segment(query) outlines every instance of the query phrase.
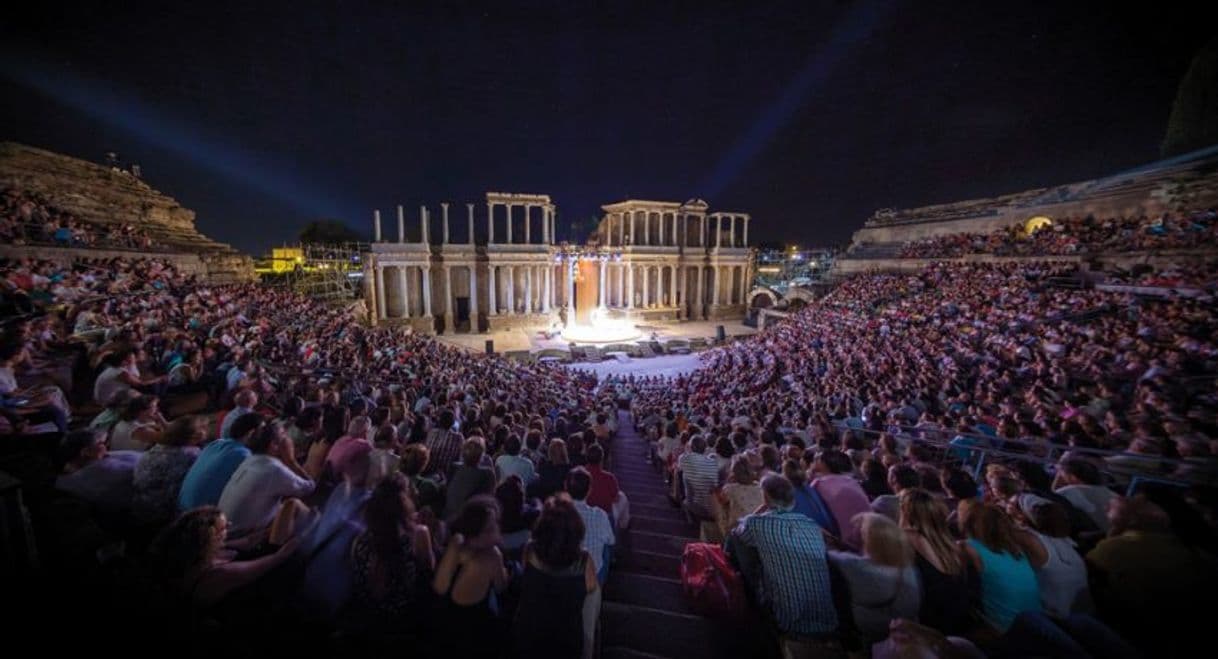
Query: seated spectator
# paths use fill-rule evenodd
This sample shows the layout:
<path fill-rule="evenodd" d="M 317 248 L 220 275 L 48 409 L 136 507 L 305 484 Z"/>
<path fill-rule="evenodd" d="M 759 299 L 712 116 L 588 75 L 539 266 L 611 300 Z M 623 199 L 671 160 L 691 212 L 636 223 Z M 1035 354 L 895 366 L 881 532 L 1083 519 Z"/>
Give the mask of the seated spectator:
<path fill-rule="evenodd" d="M 151 556 L 171 585 L 198 607 L 206 609 L 214 607 L 232 593 L 257 581 L 290 558 L 300 543 L 294 538 L 288 539 L 272 553 L 253 560 L 233 560 L 231 552 L 225 551 L 228 524 L 224 514 L 216 507 L 207 506 L 184 512 L 156 538 L 150 550 Z"/>
<path fill-rule="evenodd" d="M 397 428 L 391 424 L 386 424 L 379 427 L 374 434 L 373 447 L 371 453 L 371 472 L 369 476 L 369 481 L 373 486 L 390 475 L 398 472 L 401 459 L 398 453 L 401 449 Z"/>
<path fill-rule="evenodd" d="M 871 501 L 871 509 L 875 512 L 881 514 L 895 522 L 900 520 L 900 495 L 904 490 L 920 486 L 920 477 L 917 471 L 908 465 L 903 463 L 894 465 L 887 470 L 887 484 L 892 494 L 879 495 Z"/>
<path fill-rule="evenodd" d="M 860 470 L 862 477 L 860 484 L 867 497 L 873 501 L 884 496 L 895 496 L 889 481 L 889 471 L 880 460 L 865 460 L 862 464 Z"/>
<path fill-rule="evenodd" d="M 429 452 L 425 444 L 421 443 L 407 444 L 403 452 L 401 463 L 401 471 L 407 478 L 415 492 L 416 498 L 420 512 L 431 510 L 437 517 L 442 516 L 444 503 L 443 489 L 440 483 L 435 479 L 423 476 L 430 458 Z"/>
<path fill-rule="evenodd" d="M 816 476 L 811 485 L 821 497 L 834 517 L 837 527 L 842 533 L 840 538 L 846 547 L 856 550 L 861 549 L 861 537 L 858 529 L 852 522 L 855 515 L 864 512 L 870 512 L 870 502 L 862 488 L 853 475 L 853 466 L 848 456 L 838 450 L 826 450 L 816 460 L 813 466 L 813 472 Z"/>
<path fill-rule="evenodd" d="M 94 402 L 105 407 L 114 396 L 121 392 L 133 390 L 142 391 L 165 380 L 164 376 L 142 377 L 139 370 L 136 351 L 128 348 L 115 352 L 104 362 L 105 367 L 94 383 Z"/>
<path fill-rule="evenodd" d="M 493 494 L 495 483 L 494 471 L 481 465 L 485 450 L 482 438 L 472 437 L 464 441 L 461 454 L 461 461 L 454 464 L 446 484 L 446 500 L 444 510 L 444 518 L 450 518 L 456 514 L 467 500 L 476 496 Z"/>
<path fill-rule="evenodd" d="M 440 412 L 438 421 L 426 436 L 426 445 L 429 451 L 430 459 L 424 475 L 438 475 L 443 478 L 450 472 L 454 463 L 459 459 L 463 449 L 464 437 L 454 429 L 455 417 L 451 409 L 446 408 Z"/>
<path fill-rule="evenodd" d="M 914 551 L 914 561 L 918 571 L 921 585 L 921 605 L 918 617 L 921 622 L 949 635 L 966 635 L 971 629 L 971 602 L 979 584 L 972 566 L 948 530 L 946 506 L 937 498 L 919 487 L 902 491 L 900 503 L 900 525 Z"/>
<path fill-rule="evenodd" d="M 503 447 L 504 453 L 494 461 L 500 484 L 514 474 L 526 485 L 534 481 L 537 477 L 535 465 L 530 459 L 521 455 L 522 443 L 518 435 L 509 435 L 505 441 Z"/>
<path fill-rule="evenodd" d="M 547 500 L 533 532 L 533 537 L 525 549 L 520 601 L 511 627 L 513 655 L 523 657 L 590 657 L 592 652 L 585 652 L 585 641 L 591 642 L 593 635 L 584 633 L 585 603 L 589 596 L 600 591 L 594 559 L 583 549 L 585 530 L 581 515 L 568 495 L 560 494 Z M 586 471 L 577 467 L 572 473 L 575 478 L 587 477 Z M 597 610 L 592 611 L 593 630 Z"/>
<path fill-rule="evenodd" d="M 1054 491 L 1065 498 L 1077 509 L 1088 516 L 1102 533 L 1107 533 L 1110 527 L 1108 512 L 1113 501 L 1121 497 L 1102 483 L 1102 477 L 1099 470 L 1093 462 L 1078 457 L 1064 460 L 1058 464 L 1058 470 L 1054 482 Z"/>
<path fill-rule="evenodd" d="M 142 453 L 131 451 L 109 452 L 105 434 L 91 430 L 72 431 L 65 436 L 60 445 L 60 459 L 64 465 L 55 483 L 56 488 L 74 495 L 90 503 L 102 512 L 110 514 L 123 514 L 130 510 L 134 493 L 133 474 Z"/>
<path fill-rule="evenodd" d="M 1075 613 L 1092 613 L 1093 609 L 1089 592 L 1087 570 L 1083 559 L 1070 536 L 1069 518 L 1063 506 L 1026 493 L 1019 498 L 1023 516 L 1029 523 L 1029 528 L 1019 534 L 1018 539 L 1036 573 L 1043 611 L 1053 618 L 1064 619 Z"/>
<path fill-rule="evenodd" d="M 132 512 L 133 519 L 139 524 L 158 525 L 169 523 L 176 515 L 180 490 L 183 480 L 201 452 L 198 446 L 205 439 L 206 430 L 202 418 L 191 416 L 185 416 L 174 420 L 167 425 L 162 435 L 162 440 L 142 454 L 134 469 L 133 478 L 134 494 Z"/>
<path fill-rule="evenodd" d="M 351 550 L 354 577 L 349 616 L 367 631 L 384 634 L 415 636 L 425 629 L 423 590 L 435 566 L 430 533 L 425 525 L 416 524 L 413 505 L 409 496 L 409 485 L 404 476 L 395 473 L 375 486 L 363 512 L 367 530 L 356 538 Z"/>
<path fill-rule="evenodd" d="M 894 521 L 878 513 L 862 513 L 854 522 L 859 525 L 864 549 L 862 556 L 847 552 L 828 551 L 829 560 L 842 574 L 848 589 L 853 622 L 861 636 L 864 651 L 869 653 L 871 645 L 887 636 L 890 624 L 894 619 L 911 619 L 917 617 L 920 607 L 920 584 L 913 558 L 914 553 L 904 534 Z"/>
<path fill-rule="evenodd" d="M 568 458 L 565 440 L 555 438 L 550 440 L 547 450 L 547 459 L 540 464 L 538 479 L 534 482 L 529 490 L 531 496 L 544 500 L 564 487 L 566 477 L 572 466 Z"/>
<path fill-rule="evenodd" d="M 1118 630 L 1145 654 L 1187 654 L 1195 651 L 1196 643 L 1207 637 L 1208 608 L 1196 606 L 1194 594 L 1210 592 L 1218 585 L 1218 559 L 1203 550 L 1186 544 L 1172 529 L 1171 520 L 1161 507 L 1142 498 L 1115 499 L 1109 513 L 1110 535 L 1085 556 L 1091 575 L 1091 591 L 1100 616 L 1111 627 Z"/>
<path fill-rule="evenodd" d="M 732 460 L 727 483 L 715 493 L 716 511 L 721 537 L 726 537 L 737 525 L 742 518 L 756 511 L 764 502 L 764 497 L 759 484 L 745 455 L 735 455 Z"/>
<path fill-rule="evenodd" d="M 806 471 L 794 460 L 788 460 L 783 463 L 781 474 L 791 482 L 795 502 L 793 510 L 813 520 L 825 533 L 835 538 L 840 537 L 840 532 L 834 517 L 818 492 L 806 483 Z"/>
<path fill-rule="evenodd" d="M 436 570 L 432 583 L 433 590 L 442 600 L 437 622 L 438 640 L 442 650 L 456 657 L 496 657 L 500 649 L 486 641 L 504 631 L 499 619 L 497 595 L 507 587 L 509 578 L 499 546 L 502 540 L 499 527 L 497 506 L 492 498 L 479 496 L 466 501 L 450 525 L 452 535 Z M 476 634 L 470 630 L 483 630 Z"/>
<path fill-rule="evenodd" d="M 1016 527 L 1010 518 L 998 507 L 990 504 L 981 504 L 971 508 L 963 520 L 964 529 L 967 539 L 962 545 L 981 581 L 981 598 L 980 616 L 992 632 L 1000 635 L 1006 633 L 1018 614 L 1026 611 L 1037 613 L 1042 611 L 1038 585 L 1035 573 L 1019 542 Z"/>
<path fill-rule="evenodd" d="M 307 467 L 302 467 L 296 462 L 294 448 L 280 423 L 266 423 L 247 444 L 251 454 L 238 466 L 225 486 L 217 505 L 229 520 L 232 535 L 237 538 L 258 537 L 271 531 L 271 524 L 286 508 L 287 519 L 298 523 L 311 512 L 299 499 L 314 492 L 316 475 L 320 473 L 325 456 L 317 451 L 312 452 Z"/>
<path fill-rule="evenodd" d="M 566 482 L 566 491 L 573 501 L 576 509 L 583 521 L 585 530 L 583 548 L 591 555 L 595 571 L 600 582 L 604 583 L 608 575 L 608 550 L 616 544 L 614 528 L 609 516 L 603 509 L 589 504 L 587 500 L 592 484 L 591 476 L 584 467 L 576 467 L 569 472 Z"/>
<path fill-rule="evenodd" d="M 265 422 L 261 415 L 252 413 L 244 415 L 234 423 L 230 430 L 234 437 L 222 438 L 207 444 L 185 476 L 179 493 L 178 506 L 179 511 L 216 504 L 234 472 L 251 454 L 248 446 L 261 430 Z"/>
<path fill-rule="evenodd" d="M 766 506 L 762 512 L 747 516 L 736 529 L 727 545 L 728 552 L 741 566 L 742 575 L 758 601 L 770 615 L 781 632 L 800 637 L 831 638 L 839 625 L 832 597 L 825 545 L 820 528 L 805 515 L 794 512 L 794 494 L 790 481 L 778 474 L 769 474 L 761 481 Z M 756 564 L 750 564 L 751 556 L 755 556 Z"/>
<path fill-rule="evenodd" d="M 256 408 L 259 401 L 257 393 L 251 389 L 242 389 L 234 395 L 234 408 L 226 412 L 218 429 L 218 438 L 224 438 L 229 437 L 233 423 L 243 415 L 257 412 Z"/>
<path fill-rule="evenodd" d="M 495 488 L 494 495 L 500 511 L 500 527 L 503 538 L 501 547 L 510 559 L 519 559 L 524 546 L 530 537 L 533 524 L 539 512 L 535 505 L 531 505 L 526 501 L 525 488 L 519 477 L 512 474 Z"/>
<path fill-rule="evenodd" d="M 148 395 L 137 395 L 129 400 L 120 418 L 110 432 L 110 445 L 115 450 L 145 451 L 154 444 L 160 441 L 167 422 L 159 409 L 159 398 Z"/>
<path fill-rule="evenodd" d="M 706 454 L 707 444 L 703 436 L 699 433 L 690 439 L 688 451 L 680 456 L 676 465 L 680 473 L 684 496 L 682 504 L 688 516 L 693 520 L 714 524 L 715 518 L 712 507 L 713 491 L 719 487 L 719 470 L 717 460 Z"/>
<path fill-rule="evenodd" d="M 602 468 L 605 456 L 603 447 L 598 443 L 594 442 L 585 450 L 586 460 L 586 469 L 592 480 L 590 490 L 587 499 L 589 504 L 602 509 L 608 514 L 613 515 L 613 507 L 619 496 L 620 492 L 617 479 L 614 475 Z"/>

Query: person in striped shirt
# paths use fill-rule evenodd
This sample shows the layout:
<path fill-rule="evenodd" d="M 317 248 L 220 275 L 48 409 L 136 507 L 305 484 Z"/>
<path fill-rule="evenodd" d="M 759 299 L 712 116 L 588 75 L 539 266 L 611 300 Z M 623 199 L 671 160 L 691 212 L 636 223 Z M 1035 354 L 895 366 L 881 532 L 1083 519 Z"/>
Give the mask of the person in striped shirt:
<path fill-rule="evenodd" d="M 782 632 L 799 636 L 822 637 L 832 635 L 838 627 L 838 619 L 832 596 L 826 550 L 821 528 L 812 519 L 794 510 L 794 492 L 790 481 L 780 474 L 769 474 L 761 481 L 765 504 L 761 511 L 743 518 L 727 544 L 727 550 L 741 565 L 747 584 L 757 595 L 757 601 L 769 610 L 777 626 Z M 744 564 L 751 554 L 760 562 L 760 570 Z"/>

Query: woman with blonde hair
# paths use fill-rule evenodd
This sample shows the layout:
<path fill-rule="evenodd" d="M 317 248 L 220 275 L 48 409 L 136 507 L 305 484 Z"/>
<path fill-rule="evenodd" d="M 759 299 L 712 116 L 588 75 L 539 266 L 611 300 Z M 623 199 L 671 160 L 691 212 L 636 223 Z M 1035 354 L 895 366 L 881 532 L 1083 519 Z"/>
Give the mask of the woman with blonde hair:
<path fill-rule="evenodd" d="M 864 651 L 869 652 L 871 644 L 886 637 L 892 620 L 899 618 L 913 619 L 918 616 L 921 598 L 918 574 L 914 564 L 912 547 L 896 523 L 884 516 L 876 513 L 859 513 L 851 521 L 859 526 L 864 554 L 860 556 L 852 553 L 836 551 L 828 551 L 829 560 L 841 573 L 848 587 L 854 623 L 863 640 Z"/>
<path fill-rule="evenodd" d="M 900 526 L 914 553 L 913 560 L 922 585 L 921 609 L 918 616 L 921 622 L 949 635 L 963 635 L 971 626 L 970 595 L 975 590 L 977 581 L 972 570 L 948 529 L 948 511 L 946 505 L 938 498 L 922 488 L 908 488 L 900 494 Z"/>
<path fill-rule="evenodd" d="M 746 455 L 736 455 L 731 459 L 728 481 L 725 485 L 714 493 L 720 532 L 725 536 L 735 527 L 741 518 L 753 512 L 765 501 L 761 489 Z"/>

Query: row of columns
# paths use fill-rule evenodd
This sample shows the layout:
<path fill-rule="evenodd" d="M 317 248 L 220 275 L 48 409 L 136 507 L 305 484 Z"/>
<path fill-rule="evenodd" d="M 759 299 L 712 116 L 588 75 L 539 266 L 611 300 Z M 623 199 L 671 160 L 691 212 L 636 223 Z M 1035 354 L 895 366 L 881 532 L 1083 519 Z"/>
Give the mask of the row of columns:
<path fill-rule="evenodd" d="M 551 205 L 519 204 L 509 204 L 498 202 L 487 202 L 488 213 L 487 222 L 488 244 L 497 244 L 495 238 L 494 207 L 504 206 L 507 212 L 506 237 L 505 243 L 513 243 L 512 208 L 524 207 L 524 244 L 532 244 L 531 217 L 531 209 L 539 207 L 542 211 L 541 244 L 551 244 L 554 240 L 556 226 L 555 217 L 555 207 Z M 420 206 L 419 216 L 421 243 L 428 244 L 432 243 L 430 234 L 431 212 L 426 206 Z M 442 224 L 442 244 L 450 244 L 449 204 L 445 201 L 441 204 Z M 466 203 L 467 213 L 469 245 L 475 244 L 475 203 Z M 406 220 L 403 206 L 397 205 L 398 243 L 406 243 Z M 381 213 L 379 209 L 373 212 L 374 226 L 374 242 L 384 242 L 383 237 Z"/>
<path fill-rule="evenodd" d="M 741 265 L 725 266 L 704 266 L 656 265 L 621 263 L 609 264 L 602 262 L 598 296 L 601 305 L 627 309 L 678 306 L 687 299 L 686 284 L 689 269 L 695 269 L 695 280 L 694 300 L 701 300 L 712 305 L 721 304 L 733 305 L 742 304 L 747 293 L 747 266 Z M 712 272 L 709 301 L 701 289 L 707 268 Z M 725 272 L 727 297 L 721 302 L 720 271 Z M 740 286 L 734 286 L 736 270 L 740 272 Z M 667 287 L 664 281 L 667 272 Z"/>
<path fill-rule="evenodd" d="M 707 236 L 708 222 L 714 222 L 713 237 L 714 247 L 743 247 L 748 245 L 748 224 L 750 217 L 744 214 L 715 213 L 708 216 L 700 214 L 686 214 L 675 212 L 637 210 L 610 213 L 607 227 L 606 243 L 611 246 L 637 245 L 642 246 L 690 246 L 707 247 Z M 695 242 L 682 237 L 680 232 L 688 224 L 681 219 L 693 219 L 699 223 Z M 741 220 L 742 236 L 737 240 L 736 220 Z M 722 245 L 725 219 L 728 234 L 727 245 Z M 642 228 L 637 230 L 641 218 Z M 657 234 L 656 240 L 651 239 L 653 234 Z M 653 216 L 656 221 L 653 232 Z"/>
<path fill-rule="evenodd" d="M 495 218 L 494 209 L 499 206 L 503 206 L 506 211 L 506 238 L 502 243 L 509 244 L 514 244 L 512 210 L 519 207 L 524 209 L 524 244 L 533 244 L 532 233 L 531 209 L 538 208 L 542 210 L 542 227 L 541 244 L 550 244 L 555 241 L 556 226 L 555 211 L 555 206 L 547 204 L 532 204 L 526 203 L 516 204 L 504 202 L 487 201 L 487 226 L 488 244 L 497 244 L 495 237 Z M 471 236 L 472 234 L 472 218 L 471 220 Z"/>
<path fill-rule="evenodd" d="M 565 297 L 560 297 L 555 286 L 555 268 L 551 265 L 510 265 L 488 264 L 487 305 L 489 316 L 512 315 L 519 313 L 549 313 L 553 307 L 570 299 L 572 292 L 568 290 Z M 386 294 L 388 280 L 395 276 L 397 280 L 397 290 L 401 298 L 401 306 L 396 318 L 409 318 L 414 316 L 411 299 L 421 299 L 421 317 L 433 316 L 431 294 L 430 267 L 415 265 L 377 265 L 374 279 L 379 320 L 390 318 Z M 468 273 L 470 315 L 479 314 L 477 266 L 473 265 L 441 266 L 444 303 L 442 310 L 448 321 L 445 326 L 452 327 L 454 306 L 452 270 L 456 268 L 465 269 Z M 414 280 L 410 276 L 410 270 L 419 270 L 420 274 Z"/>

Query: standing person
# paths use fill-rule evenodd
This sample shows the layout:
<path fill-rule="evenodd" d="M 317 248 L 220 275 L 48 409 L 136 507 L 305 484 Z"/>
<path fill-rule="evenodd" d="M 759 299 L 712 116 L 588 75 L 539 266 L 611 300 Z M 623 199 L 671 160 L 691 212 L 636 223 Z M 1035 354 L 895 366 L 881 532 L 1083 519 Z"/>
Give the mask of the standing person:
<path fill-rule="evenodd" d="M 570 497 L 560 494 L 547 500 L 524 553 L 525 568 L 521 581 L 521 598 L 512 627 L 513 656 L 521 657 L 564 659 L 591 655 L 584 652 L 584 600 L 599 588 L 593 558 L 582 548 L 585 531 L 583 520 Z"/>
<path fill-rule="evenodd" d="M 481 437 L 475 437 L 465 440 L 461 454 L 461 461 L 454 464 L 449 477 L 446 492 L 446 501 L 444 509 L 444 517 L 450 517 L 456 514 L 464 503 L 473 496 L 492 495 L 495 485 L 495 477 L 492 470 L 482 465 L 482 460 L 485 450 Z"/>
<path fill-rule="evenodd" d="M 589 504 L 604 510 L 608 514 L 613 515 L 613 507 L 619 496 L 619 487 L 617 479 L 614 474 L 603 469 L 603 464 L 605 456 L 603 447 L 598 443 L 594 442 L 586 450 L 586 469 L 591 479 L 591 487 L 587 498 Z"/>

